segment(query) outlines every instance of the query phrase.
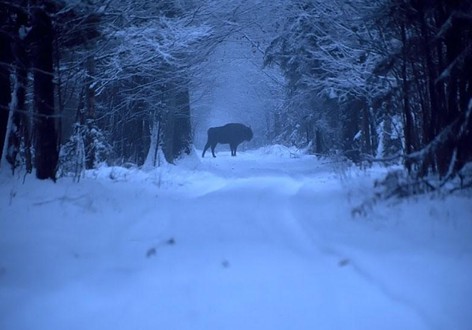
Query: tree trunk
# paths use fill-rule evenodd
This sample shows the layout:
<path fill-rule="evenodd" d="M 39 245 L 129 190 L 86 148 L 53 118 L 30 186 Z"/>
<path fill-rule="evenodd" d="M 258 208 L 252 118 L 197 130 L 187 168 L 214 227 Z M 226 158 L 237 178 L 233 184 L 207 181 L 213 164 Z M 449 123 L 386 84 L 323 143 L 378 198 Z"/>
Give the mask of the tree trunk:
<path fill-rule="evenodd" d="M 173 164 L 174 162 L 174 141 L 175 117 L 175 107 L 171 107 L 171 108 L 166 110 L 165 121 L 165 128 L 162 132 L 163 136 L 162 138 L 163 142 L 163 151 L 167 162 Z"/>
<path fill-rule="evenodd" d="M 3 160 L 3 153 L 6 148 L 5 142 L 9 117 L 9 105 L 11 98 L 10 71 L 11 54 L 10 49 L 10 39 L 7 34 L 0 32 L 0 160 Z"/>
<path fill-rule="evenodd" d="M 185 83 L 180 82 L 180 84 L 169 84 L 166 94 L 167 113 L 165 123 L 165 128 L 163 131 L 163 151 L 168 162 L 171 163 L 183 153 L 190 154 L 191 135 L 190 114 L 189 92 L 187 87 L 182 85 Z"/>
<path fill-rule="evenodd" d="M 150 138 L 149 148 L 146 159 L 144 163 L 145 167 L 153 167 L 160 166 L 159 154 L 158 153 L 160 145 L 161 129 L 161 118 L 160 114 L 153 114 L 151 118 L 150 129 L 150 134 L 149 138 Z"/>
<path fill-rule="evenodd" d="M 85 65 L 86 67 L 86 76 L 84 84 L 85 96 L 85 110 L 86 114 L 85 125 L 87 134 L 84 140 L 85 144 L 86 156 L 86 169 L 94 169 L 97 159 L 96 153 L 97 153 L 96 147 L 94 143 L 93 136 L 90 132 L 95 126 L 95 91 L 93 87 L 93 78 L 95 75 L 95 60 L 92 54 L 92 47 L 89 45 L 86 47 L 90 49 L 88 51 L 89 55 L 87 57 Z"/>
<path fill-rule="evenodd" d="M 6 156 L 14 172 L 17 165 L 17 157 L 20 152 L 22 142 L 24 150 L 24 160 L 27 173 L 31 173 L 32 169 L 31 142 L 30 133 L 31 119 L 26 107 L 26 95 L 28 64 L 26 49 L 24 41 L 17 35 L 15 42 L 15 64 L 16 68 L 15 73 L 15 87 L 14 92 L 16 101 L 13 105 L 12 110 L 12 122 L 13 124 L 9 133 L 8 142 L 8 152 Z M 25 14 L 21 21 L 19 16 L 18 29 L 27 24 L 27 18 Z"/>
<path fill-rule="evenodd" d="M 346 104 L 345 109 L 342 120 L 342 141 L 343 139 L 342 147 L 346 157 L 356 163 L 359 163 L 361 159 L 359 144 L 359 138 L 358 134 L 360 125 L 360 113 L 362 105 L 358 100 L 352 100 Z"/>
<path fill-rule="evenodd" d="M 190 111 L 190 100 L 188 88 L 185 87 L 177 93 L 177 104 L 174 133 L 173 137 L 174 141 L 174 146 L 173 150 L 174 158 L 180 157 L 183 153 L 190 154 L 191 134 Z"/>
<path fill-rule="evenodd" d="M 362 106 L 362 114 L 363 146 L 363 152 L 366 154 L 373 155 L 373 147 L 371 137 L 371 126 L 368 105 L 365 101 L 362 101 L 363 105 Z"/>
<path fill-rule="evenodd" d="M 325 152 L 324 148 L 323 137 L 322 133 L 319 128 L 315 128 L 315 153 L 318 154 L 322 154 Z"/>
<path fill-rule="evenodd" d="M 413 143 L 412 139 L 413 123 L 413 119 L 409 102 L 409 88 L 407 70 L 407 64 L 408 58 L 407 49 L 407 45 L 406 28 L 404 24 L 401 27 L 401 36 L 403 45 L 402 50 L 402 66 L 401 70 L 402 82 L 402 88 L 404 124 L 405 153 L 408 155 L 413 151 Z M 412 169 L 412 163 L 407 157 L 405 161 L 405 166 L 409 173 Z"/>
<path fill-rule="evenodd" d="M 58 159 L 57 134 L 54 115 L 54 96 L 53 73 L 53 29 L 50 17 L 43 9 L 35 8 L 32 15 L 33 25 L 33 44 L 32 51 L 34 79 L 34 103 L 36 112 L 35 131 L 36 132 L 35 155 L 36 175 L 38 179 L 51 179 L 55 181 Z"/>
<path fill-rule="evenodd" d="M 453 5 L 448 11 L 452 24 L 444 39 L 446 51 L 447 66 L 455 63 L 446 81 L 448 87 L 447 94 L 447 99 L 448 111 L 445 125 L 449 125 L 453 121 L 458 118 L 461 125 L 458 136 L 454 136 L 455 139 L 451 141 L 446 145 L 444 153 L 448 152 L 449 160 L 450 160 L 448 174 L 456 174 L 472 157 L 472 152 L 470 146 L 472 127 L 472 121 L 469 116 L 472 109 L 472 44 L 470 40 L 472 33 L 472 21 L 469 19 L 462 19 L 455 17 L 455 11 L 460 9 Z M 452 149 L 458 153 L 452 155 Z M 468 84 L 469 92 L 467 92 L 467 86 Z"/>

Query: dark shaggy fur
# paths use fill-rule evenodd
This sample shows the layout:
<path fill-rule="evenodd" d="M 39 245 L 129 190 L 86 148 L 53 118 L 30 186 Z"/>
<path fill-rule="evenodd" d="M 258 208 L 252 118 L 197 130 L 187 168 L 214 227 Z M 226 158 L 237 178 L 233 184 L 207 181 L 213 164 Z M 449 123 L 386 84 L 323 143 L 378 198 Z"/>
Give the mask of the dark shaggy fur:
<path fill-rule="evenodd" d="M 229 144 L 230 146 L 232 156 L 236 156 L 236 152 L 238 145 L 244 141 L 249 141 L 252 139 L 253 135 L 251 128 L 239 123 L 230 123 L 220 127 L 213 127 L 208 129 L 208 140 L 203 150 L 202 157 L 204 157 L 205 153 L 210 146 L 213 157 L 216 157 L 214 152 L 215 148 L 218 143 L 223 144 Z"/>

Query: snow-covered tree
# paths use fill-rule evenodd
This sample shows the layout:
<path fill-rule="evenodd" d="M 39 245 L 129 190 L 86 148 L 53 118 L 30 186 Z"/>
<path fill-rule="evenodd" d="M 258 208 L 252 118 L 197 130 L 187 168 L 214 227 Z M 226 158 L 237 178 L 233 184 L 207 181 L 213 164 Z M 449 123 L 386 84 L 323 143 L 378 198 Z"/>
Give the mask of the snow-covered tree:
<path fill-rule="evenodd" d="M 286 16 L 278 24 L 280 33 L 266 50 L 266 64 L 278 65 L 285 74 L 288 84 L 289 97 L 288 110 L 294 112 L 294 128 L 303 127 L 316 147 L 315 151 L 320 153 L 338 149 L 350 152 L 358 132 L 362 133 L 361 147 L 358 151 L 372 154 L 376 143 L 373 139 L 371 132 L 375 130 L 375 123 L 372 117 L 372 100 L 377 91 L 378 86 L 371 84 L 369 80 L 373 69 L 379 58 L 375 50 L 366 47 L 372 37 L 365 20 L 367 8 L 365 1 L 309 1 L 301 0 L 289 2 L 285 8 Z M 340 129 L 345 133 L 339 134 Z M 339 125 L 340 120 L 343 124 Z"/>
<path fill-rule="evenodd" d="M 156 124 L 154 120 L 160 119 L 162 127 L 160 142 L 168 161 L 171 162 L 182 153 L 190 151 L 190 113 L 188 95 L 189 78 L 192 73 L 192 67 L 198 60 L 200 55 L 198 45 L 211 35 L 211 28 L 203 23 L 194 21 L 195 8 L 183 6 L 170 2 L 163 4 L 152 1 L 146 1 L 131 3 L 123 1 L 106 13 L 107 24 L 104 32 L 106 45 L 97 60 L 96 78 L 95 87 L 98 101 L 101 105 L 98 111 L 102 113 L 107 121 L 106 126 L 111 127 L 111 137 L 116 141 L 115 146 L 119 154 L 128 161 L 143 163 L 150 145 L 150 131 Z"/>
<path fill-rule="evenodd" d="M 468 103 L 472 96 L 470 88 L 471 57 L 470 38 L 472 29 L 471 6 L 470 2 L 425 2 L 386 0 L 372 1 L 358 0 L 354 1 L 340 0 L 330 2 L 297 0 L 287 4 L 285 17 L 278 22 L 279 34 L 267 49 L 266 63 L 281 67 L 288 82 L 289 100 L 285 117 L 291 126 L 286 128 L 297 135 L 313 123 L 329 123 L 329 130 L 324 130 L 325 141 L 330 131 L 338 133 L 331 136 L 331 147 L 342 150 L 351 159 L 368 160 L 377 155 L 392 161 L 401 146 L 401 158 L 412 175 L 424 176 L 433 172 L 445 177 L 453 175 L 472 159 L 472 155 L 463 142 L 469 135 Z M 328 108 L 323 101 L 331 101 L 333 106 Z M 402 130 L 392 135 L 393 127 Z M 310 135 L 318 130 L 312 129 Z M 402 143 L 397 143 L 400 136 Z"/>
<path fill-rule="evenodd" d="M 379 1 L 375 18 L 376 27 L 380 34 L 395 42 L 383 43 L 384 56 L 375 72 L 382 74 L 390 74 L 395 77 L 397 84 L 391 86 L 391 99 L 402 111 L 404 127 L 405 163 L 412 175 L 422 177 L 436 173 L 447 179 L 461 171 L 464 165 L 472 160 L 472 154 L 464 141 L 470 138 L 470 124 L 469 103 L 472 98 L 471 80 L 472 64 L 471 34 L 472 30 L 472 4 L 468 2 L 452 2 L 442 1 L 434 2 L 394 1 Z"/>

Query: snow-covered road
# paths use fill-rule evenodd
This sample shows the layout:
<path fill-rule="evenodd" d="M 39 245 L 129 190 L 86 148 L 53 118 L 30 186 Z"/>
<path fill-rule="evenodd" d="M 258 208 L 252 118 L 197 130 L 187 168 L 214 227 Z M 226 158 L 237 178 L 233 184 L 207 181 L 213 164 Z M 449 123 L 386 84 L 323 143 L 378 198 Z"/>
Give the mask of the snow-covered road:
<path fill-rule="evenodd" d="M 56 184 L 27 179 L 25 184 L 1 176 L 0 208 L 0 329 L 101 329 L 465 329 L 470 329 L 472 317 L 469 311 L 472 294 L 472 206 L 469 198 L 457 196 L 444 199 L 424 197 L 402 202 L 384 202 L 367 209 L 366 214 L 357 215 L 351 211 L 372 194 L 372 183 L 384 170 L 380 169 L 363 172 L 350 169 L 333 171 L 333 164 L 275 146 L 241 153 L 235 158 L 221 151 L 216 158 L 189 158 L 178 165 L 149 171 L 105 168 L 89 173 L 78 185 L 65 177 Z"/>

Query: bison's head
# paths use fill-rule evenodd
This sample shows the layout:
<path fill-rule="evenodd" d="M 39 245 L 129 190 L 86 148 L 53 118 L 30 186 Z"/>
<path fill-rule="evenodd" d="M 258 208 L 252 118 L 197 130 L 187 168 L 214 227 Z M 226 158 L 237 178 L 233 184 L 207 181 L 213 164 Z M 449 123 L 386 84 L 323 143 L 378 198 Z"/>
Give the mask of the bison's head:
<path fill-rule="evenodd" d="M 253 137 L 253 132 L 251 128 L 250 127 L 246 127 L 245 132 L 245 139 L 246 141 L 250 141 Z"/>

